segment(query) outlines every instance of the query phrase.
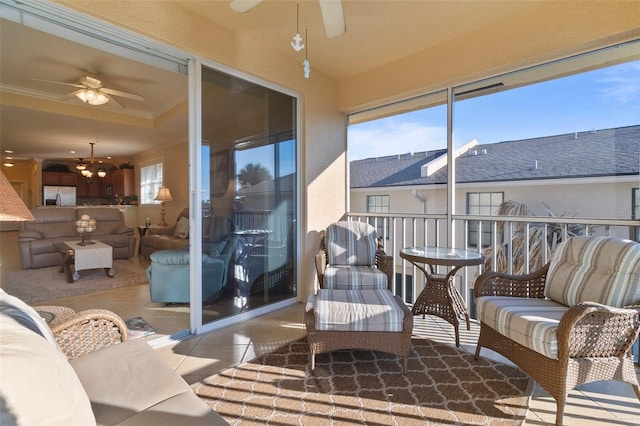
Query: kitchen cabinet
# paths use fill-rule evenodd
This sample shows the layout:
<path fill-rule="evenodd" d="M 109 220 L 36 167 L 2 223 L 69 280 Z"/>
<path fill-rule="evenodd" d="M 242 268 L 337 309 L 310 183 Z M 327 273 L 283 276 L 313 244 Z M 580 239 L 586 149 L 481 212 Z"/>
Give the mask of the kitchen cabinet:
<path fill-rule="evenodd" d="M 135 194 L 134 169 L 118 169 L 109 173 L 110 175 L 112 187 L 113 197 L 127 197 Z"/>
<path fill-rule="evenodd" d="M 77 174 L 72 172 L 68 173 L 60 172 L 52 172 L 42 171 L 42 186 L 77 186 Z"/>
<path fill-rule="evenodd" d="M 89 181 L 87 178 L 79 176 L 77 181 L 76 192 L 78 198 L 105 198 L 103 187 L 102 179 L 95 176 Z"/>

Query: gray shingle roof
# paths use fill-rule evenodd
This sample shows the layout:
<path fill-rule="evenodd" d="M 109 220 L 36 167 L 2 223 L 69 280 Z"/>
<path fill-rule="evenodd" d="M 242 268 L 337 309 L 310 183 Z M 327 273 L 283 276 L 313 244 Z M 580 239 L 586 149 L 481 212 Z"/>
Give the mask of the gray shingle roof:
<path fill-rule="evenodd" d="M 509 181 L 630 175 L 638 175 L 640 168 L 640 126 L 624 127 L 496 143 L 477 146 L 456 159 L 456 181 L 460 183 Z M 447 180 L 447 169 L 446 165 L 429 177 L 421 177 L 420 170 L 421 166 L 446 153 L 446 149 L 411 154 L 407 154 L 359 160 L 350 163 L 350 180 L 352 188 L 381 187 L 411 185 L 444 184 Z M 477 155 L 472 154 L 475 149 Z"/>

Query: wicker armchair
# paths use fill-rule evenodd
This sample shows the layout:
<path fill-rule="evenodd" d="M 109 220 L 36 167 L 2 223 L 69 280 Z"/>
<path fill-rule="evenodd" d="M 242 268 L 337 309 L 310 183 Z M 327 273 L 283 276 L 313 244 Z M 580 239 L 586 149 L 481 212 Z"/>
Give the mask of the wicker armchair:
<path fill-rule="evenodd" d="M 74 359 L 87 354 L 109 346 L 127 341 L 128 337 L 128 333 L 126 325 L 122 319 L 111 311 L 99 309 L 92 309 L 79 312 L 75 314 L 72 318 L 50 328 L 58 345 L 68 359 Z"/>
<path fill-rule="evenodd" d="M 390 353 L 403 357 L 403 372 L 406 373 L 413 326 L 413 316 L 401 298 L 392 294 L 389 288 L 392 282 L 393 264 L 392 257 L 386 255 L 374 227 L 364 222 L 352 221 L 342 221 L 331 224 L 326 230 L 320 232 L 321 237 L 320 248 L 314 259 L 321 289 L 316 294 L 309 296 L 304 315 L 310 354 L 311 371 L 315 369 L 315 355 L 345 349 L 365 349 Z"/>
<path fill-rule="evenodd" d="M 390 288 L 393 275 L 393 258 L 385 253 L 381 238 L 377 237 L 375 228 L 365 222 L 347 221 L 341 221 L 332 224 L 325 230 L 319 232 L 321 239 L 319 249 L 315 257 L 315 264 L 320 288 L 341 288 L 341 277 L 348 277 L 349 283 L 349 288 L 363 288 L 359 285 L 358 280 L 374 281 L 380 283 L 384 280 L 385 284 L 373 284 L 379 288 Z M 360 244 L 368 245 L 372 240 L 376 246 L 374 260 L 361 252 L 366 251 Z M 333 236 L 346 233 L 350 234 L 352 238 L 344 244 L 333 240 Z M 342 245 L 343 253 L 334 253 L 335 250 L 328 249 L 327 239 L 338 245 Z M 330 280 L 326 279 L 328 271 L 333 272 Z M 337 287 L 329 282 L 333 280 L 338 281 Z"/>
<path fill-rule="evenodd" d="M 630 383 L 640 400 L 640 388 L 630 349 L 640 330 L 640 244 L 630 241 L 599 237 L 574 237 L 561 244 L 550 262 L 539 270 L 528 275 L 516 276 L 492 272 L 484 273 L 477 278 L 474 288 L 481 328 L 475 358 L 478 359 L 482 346 L 491 349 L 508 358 L 528 374 L 553 396 L 557 403 L 556 424 L 562 424 L 567 394 L 572 389 L 581 384 L 602 380 L 615 380 Z"/>

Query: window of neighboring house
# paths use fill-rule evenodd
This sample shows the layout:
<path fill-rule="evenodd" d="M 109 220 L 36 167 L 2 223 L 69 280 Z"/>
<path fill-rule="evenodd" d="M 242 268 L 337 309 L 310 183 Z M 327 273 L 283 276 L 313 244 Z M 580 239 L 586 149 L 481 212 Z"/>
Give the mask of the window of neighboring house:
<path fill-rule="evenodd" d="M 503 202 L 504 196 L 504 192 L 469 192 L 467 195 L 467 214 L 474 215 L 478 215 L 495 216 L 499 207 Z M 492 227 L 490 221 L 470 221 L 468 233 L 468 246 L 478 248 L 478 233 L 481 232 L 481 248 L 487 247 L 491 244 L 492 238 Z"/>
<path fill-rule="evenodd" d="M 160 201 L 154 200 L 160 187 L 163 186 L 163 159 L 158 159 L 143 163 L 140 166 L 140 204 L 159 204 Z"/>
<path fill-rule="evenodd" d="M 633 188 L 632 191 L 632 219 L 640 219 L 640 188 Z M 635 227 L 633 234 L 635 241 L 640 241 L 640 227 Z"/>
<path fill-rule="evenodd" d="M 390 213 L 390 206 L 389 195 L 367 195 L 367 213 Z M 372 217 L 368 219 L 371 225 L 375 226 L 378 236 L 388 239 L 389 237 L 389 222 L 388 218 L 378 217 Z"/>

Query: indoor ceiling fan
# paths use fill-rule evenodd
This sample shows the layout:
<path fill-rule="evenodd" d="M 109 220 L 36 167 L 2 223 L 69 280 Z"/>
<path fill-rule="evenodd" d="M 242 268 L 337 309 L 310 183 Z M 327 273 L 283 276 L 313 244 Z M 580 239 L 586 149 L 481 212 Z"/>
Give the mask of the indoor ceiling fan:
<path fill-rule="evenodd" d="M 346 28 L 341 0 L 318 0 L 321 10 L 326 33 L 328 38 L 335 38 L 345 33 Z M 249 11 L 264 0 L 232 0 L 231 4 L 231 8 L 237 12 L 244 13 Z"/>
<path fill-rule="evenodd" d="M 103 105 L 111 100 L 122 108 L 126 107 L 112 97 L 116 96 L 143 102 L 146 100 L 143 96 L 108 88 L 103 86 L 100 80 L 89 75 L 87 75 L 80 78 L 76 84 L 70 83 L 47 80 L 36 79 L 34 80 L 79 88 L 63 97 L 66 100 L 76 97 L 85 103 L 92 105 Z"/>

